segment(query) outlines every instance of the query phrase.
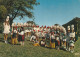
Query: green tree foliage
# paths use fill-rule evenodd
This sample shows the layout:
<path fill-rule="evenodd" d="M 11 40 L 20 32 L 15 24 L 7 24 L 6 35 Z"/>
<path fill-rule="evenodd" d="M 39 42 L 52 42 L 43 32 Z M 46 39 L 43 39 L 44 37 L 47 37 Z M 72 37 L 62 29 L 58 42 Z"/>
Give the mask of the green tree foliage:
<path fill-rule="evenodd" d="M 3 6 L 5 5 L 0 5 L 0 22 L 4 21 L 4 19 L 7 14 L 7 9 Z M 2 20 L 2 18 L 3 18 L 3 19 Z"/>
<path fill-rule="evenodd" d="M 16 17 L 20 17 L 23 18 L 25 16 L 29 17 L 29 18 L 32 18 L 33 17 L 33 12 L 32 11 L 34 9 L 34 5 L 37 5 L 40 4 L 36 0 L 0 0 L 0 16 L 1 18 L 0 19 L 2 20 L 3 19 L 6 18 L 7 15 L 9 15 L 10 16 L 10 23 L 12 23 L 13 21 Z M 2 22 L 1 20 L 0 22 Z M 4 21 L 4 20 L 3 20 Z"/>

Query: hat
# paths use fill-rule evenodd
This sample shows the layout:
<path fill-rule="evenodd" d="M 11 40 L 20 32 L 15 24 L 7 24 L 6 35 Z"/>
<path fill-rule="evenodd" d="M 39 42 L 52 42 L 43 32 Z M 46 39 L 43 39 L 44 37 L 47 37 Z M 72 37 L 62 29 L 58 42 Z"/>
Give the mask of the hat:
<path fill-rule="evenodd" d="M 35 27 L 35 25 L 32 26 Z"/>
<path fill-rule="evenodd" d="M 57 29 L 59 29 L 59 26 L 56 26 Z"/>
<path fill-rule="evenodd" d="M 14 26 L 14 23 L 12 23 L 12 26 Z"/>
<path fill-rule="evenodd" d="M 15 22 L 11 24 L 13 25 L 11 26 L 16 26 L 16 22 Z"/>
<path fill-rule="evenodd" d="M 34 24 L 33 22 L 32 26 L 36 25 Z"/>
<path fill-rule="evenodd" d="M 20 23 L 21 26 L 23 26 L 23 23 Z"/>
<path fill-rule="evenodd" d="M 46 28 L 51 28 L 49 26 Z"/>
<path fill-rule="evenodd" d="M 70 26 L 68 26 L 67 29 L 70 30 Z"/>
<path fill-rule="evenodd" d="M 26 26 L 26 23 L 25 23 L 22 25 Z"/>
<path fill-rule="evenodd" d="M 40 26 L 43 27 L 43 26 L 44 25 Z"/>
<path fill-rule="evenodd" d="M 56 26 L 53 26 L 54 29 L 56 29 Z"/>
<path fill-rule="evenodd" d="M 43 27 L 46 28 L 46 25 Z"/>
<path fill-rule="evenodd" d="M 20 23 L 18 21 L 17 26 L 20 26 Z"/>
<path fill-rule="evenodd" d="M 36 26 L 39 27 L 39 26 L 40 25 Z"/>
<path fill-rule="evenodd" d="M 27 26 L 30 24 L 26 23 Z"/>
<path fill-rule="evenodd" d="M 30 26 L 33 24 L 29 23 L 29 27 Z"/>
<path fill-rule="evenodd" d="M 74 30 L 74 25 L 71 25 L 71 29 Z"/>

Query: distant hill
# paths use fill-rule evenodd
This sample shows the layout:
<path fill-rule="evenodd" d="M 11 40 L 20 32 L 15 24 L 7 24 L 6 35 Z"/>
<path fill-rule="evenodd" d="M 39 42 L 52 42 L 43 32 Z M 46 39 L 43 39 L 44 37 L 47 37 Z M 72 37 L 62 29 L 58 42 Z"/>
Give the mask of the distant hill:
<path fill-rule="evenodd" d="M 76 17 L 74 18 L 70 21 L 65 24 L 61 25 L 64 26 L 67 30 L 67 26 L 71 26 L 73 24 L 75 28 L 75 32 L 79 31 L 77 32 L 80 33 L 80 18 Z"/>

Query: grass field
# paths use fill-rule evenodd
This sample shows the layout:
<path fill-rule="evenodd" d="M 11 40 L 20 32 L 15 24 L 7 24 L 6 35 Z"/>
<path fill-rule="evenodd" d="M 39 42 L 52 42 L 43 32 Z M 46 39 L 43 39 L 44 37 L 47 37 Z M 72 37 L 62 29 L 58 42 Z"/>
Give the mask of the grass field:
<path fill-rule="evenodd" d="M 73 53 L 67 52 L 69 51 L 59 50 L 59 51 L 55 49 L 50 49 L 42 47 L 38 46 L 40 47 L 35 47 L 31 44 L 33 43 L 27 40 L 25 40 L 25 45 L 23 46 L 17 45 L 5 44 L 3 41 L 3 36 L 4 35 L 0 34 L 0 57 L 79 57 L 80 55 L 80 42 L 79 44 L 80 40 L 80 38 L 75 44 L 75 52 Z"/>

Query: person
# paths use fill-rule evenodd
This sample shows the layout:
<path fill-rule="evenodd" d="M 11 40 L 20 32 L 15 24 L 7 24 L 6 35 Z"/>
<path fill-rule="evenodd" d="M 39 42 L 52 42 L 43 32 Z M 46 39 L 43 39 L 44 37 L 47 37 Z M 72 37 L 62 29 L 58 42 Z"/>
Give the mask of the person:
<path fill-rule="evenodd" d="M 45 37 L 46 38 L 45 41 L 46 42 L 45 47 L 50 47 L 50 36 L 49 32 L 46 32 Z"/>
<path fill-rule="evenodd" d="M 74 25 L 71 25 L 71 32 L 73 37 L 74 43 L 76 38 L 75 36 Z"/>
<path fill-rule="evenodd" d="M 35 33 L 31 36 L 30 41 L 34 42 L 33 43 L 33 46 L 40 46 L 39 43 L 39 42 Z"/>
<path fill-rule="evenodd" d="M 19 36 L 18 41 L 20 42 L 21 46 L 24 46 L 24 42 L 25 38 L 24 33 L 24 28 L 22 26 L 19 32 L 18 31 Z"/>
<path fill-rule="evenodd" d="M 18 43 L 17 36 L 17 31 L 16 27 L 13 27 L 12 35 L 11 42 L 13 45 Z"/>
<path fill-rule="evenodd" d="M 67 35 L 63 34 L 63 40 L 62 38 L 63 42 L 62 40 L 63 44 L 62 46 L 65 50 L 66 48 L 66 36 Z"/>
<path fill-rule="evenodd" d="M 72 36 L 69 42 L 69 50 L 72 54 L 74 51 L 74 42 Z"/>
<path fill-rule="evenodd" d="M 55 43 L 56 49 L 59 50 L 60 48 L 60 40 L 58 35 L 56 35 L 55 38 L 56 38 Z"/>
<path fill-rule="evenodd" d="M 50 38 L 51 44 L 50 42 L 51 48 L 55 48 L 55 38 L 54 33 L 52 33 Z"/>
<path fill-rule="evenodd" d="M 69 44 L 71 32 L 71 30 L 70 26 L 67 26 L 67 33 L 66 44 L 67 51 L 69 51 Z"/>
<path fill-rule="evenodd" d="M 33 34 L 30 39 L 30 41 L 34 42 L 36 39 L 36 38 L 35 34 Z"/>
<path fill-rule="evenodd" d="M 7 17 L 4 23 L 3 22 L 4 29 L 3 34 L 4 32 L 4 40 L 7 45 L 8 41 L 7 43 L 8 34 L 10 33 L 10 27 L 9 20 L 9 16 L 7 16 Z"/>
<path fill-rule="evenodd" d="M 42 37 L 42 41 L 41 39 L 40 44 L 42 47 L 45 47 L 45 37 Z"/>

